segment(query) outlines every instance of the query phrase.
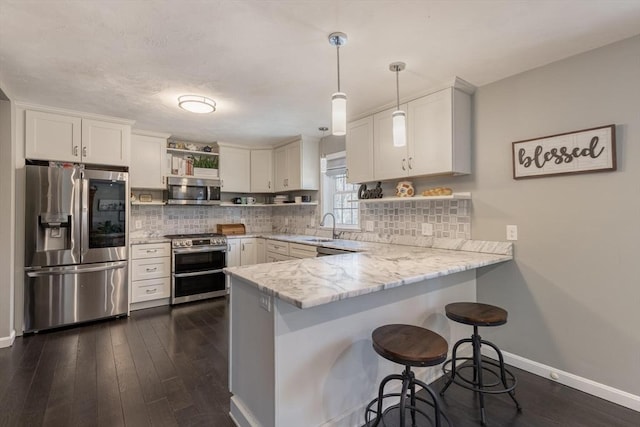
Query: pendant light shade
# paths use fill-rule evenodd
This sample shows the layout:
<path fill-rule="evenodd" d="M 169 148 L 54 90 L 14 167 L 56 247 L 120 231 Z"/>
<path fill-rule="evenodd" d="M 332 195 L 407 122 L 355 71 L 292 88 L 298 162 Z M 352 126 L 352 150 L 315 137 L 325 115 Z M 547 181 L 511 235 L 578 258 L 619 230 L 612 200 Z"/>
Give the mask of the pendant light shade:
<path fill-rule="evenodd" d="M 392 113 L 393 135 L 393 143 L 395 147 L 402 147 L 406 145 L 406 112 L 399 110 Z"/>
<path fill-rule="evenodd" d="M 341 136 L 346 135 L 346 94 L 341 92 L 337 92 L 332 95 L 332 134 L 334 135 Z"/>
<path fill-rule="evenodd" d="M 399 72 L 405 69 L 406 64 L 402 62 L 395 62 L 389 65 L 390 70 L 396 73 L 397 104 L 397 109 L 392 114 L 393 138 L 393 143 L 394 147 L 402 147 L 406 146 L 406 113 L 399 108 Z"/>
<path fill-rule="evenodd" d="M 338 136 L 346 135 L 346 104 L 347 98 L 345 93 L 341 92 L 340 87 L 340 61 L 339 52 L 340 46 L 346 45 L 347 39 L 347 35 L 343 33 L 337 32 L 329 35 L 329 42 L 332 46 L 336 46 L 337 56 L 337 73 L 338 91 L 332 95 L 332 134 Z"/>

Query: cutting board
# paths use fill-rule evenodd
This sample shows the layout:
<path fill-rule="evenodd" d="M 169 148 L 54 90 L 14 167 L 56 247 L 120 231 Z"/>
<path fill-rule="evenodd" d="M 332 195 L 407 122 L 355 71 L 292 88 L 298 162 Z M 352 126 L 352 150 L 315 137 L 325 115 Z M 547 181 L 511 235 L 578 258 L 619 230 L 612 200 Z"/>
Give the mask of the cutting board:
<path fill-rule="evenodd" d="M 245 224 L 217 224 L 217 233 L 228 235 L 237 235 L 246 234 Z"/>

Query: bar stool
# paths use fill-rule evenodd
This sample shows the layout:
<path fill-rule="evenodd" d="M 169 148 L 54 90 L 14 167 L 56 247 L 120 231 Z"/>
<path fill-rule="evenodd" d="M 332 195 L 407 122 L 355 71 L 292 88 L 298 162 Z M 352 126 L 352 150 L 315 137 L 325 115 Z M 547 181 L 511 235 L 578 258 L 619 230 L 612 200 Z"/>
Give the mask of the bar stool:
<path fill-rule="evenodd" d="M 439 394 L 443 397 L 450 384 L 455 383 L 477 393 L 479 397 L 480 405 L 481 424 L 486 426 L 486 419 L 484 399 L 484 394 L 495 394 L 508 393 L 515 404 L 518 411 L 521 412 L 521 407 L 515 397 L 515 389 L 517 381 L 513 373 L 505 368 L 503 355 L 496 345 L 488 341 L 482 339 L 478 333 L 478 326 L 497 326 L 505 324 L 507 320 L 507 311 L 499 307 L 486 304 L 471 302 L 459 302 L 450 304 L 445 307 L 446 316 L 453 321 L 473 326 L 474 330 L 473 335 L 469 338 L 460 340 L 454 345 L 451 359 L 446 361 L 443 367 L 444 375 L 449 379 Z M 482 361 L 481 348 L 483 344 L 493 348 L 498 358 L 498 363 L 488 360 Z M 472 343 L 473 353 L 472 357 L 457 357 L 458 347 L 464 343 Z M 484 374 L 488 373 L 497 379 L 487 384 Z M 472 377 L 462 375 L 461 370 L 472 369 Z M 458 366 L 459 361 L 470 361 L 473 363 Z M 497 373 L 492 367 L 498 369 Z"/>
<path fill-rule="evenodd" d="M 448 349 L 448 343 L 442 336 L 430 330 L 417 326 L 398 324 L 392 324 L 379 327 L 372 332 L 373 349 L 381 356 L 388 360 L 406 366 L 402 374 L 390 374 L 380 382 L 378 397 L 370 402 L 365 411 L 365 427 L 376 426 L 381 422 L 385 426 L 384 417 L 391 410 L 398 409 L 400 422 L 399 426 L 404 427 L 406 410 L 410 409 L 411 421 L 411 426 L 416 427 L 416 413 L 420 414 L 429 420 L 432 420 L 427 413 L 416 406 L 417 400 L 434 408 L 435 427 L 442 427 L 441 415 L 448 425 L 452 425 L 446 415 L 442 412 L 437 394 L 425 383 L 416 379 L 411 367 L 425 367 L 438 365 L 446 360 Z M 402 380 L 402 388 L 400 393 L 394 393 L 384 394 L 384 387 L 392 380 Z M 383 400 L 390 397 L 400 397 L 400 403 L 390 407 L 383 411 Z M 417 384 L 421 387 L 433 398 L 431 402 L 421 397 L 416 395 L 415 388 Z M 376 410 L 371 408 L 376 404 Z"/>

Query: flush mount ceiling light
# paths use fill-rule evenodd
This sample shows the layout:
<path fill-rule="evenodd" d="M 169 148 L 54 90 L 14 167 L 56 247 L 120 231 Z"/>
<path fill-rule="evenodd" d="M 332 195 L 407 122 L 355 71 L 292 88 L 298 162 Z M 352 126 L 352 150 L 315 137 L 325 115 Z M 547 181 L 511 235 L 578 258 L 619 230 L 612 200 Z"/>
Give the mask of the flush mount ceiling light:
<path fill-rule="evenodd" d="M 406 113 L 399 108 L 399 72 L 405 69 L 406 65 L 404 62 L 394 62 L 389 65 L 389 69 L 396 74 L 397 104 L 397 109 L 392 113 L 393 133 L 393 143 L 394 147 L 402 147 L 406 145 Z"/>
<path fill-rule="evenodd" d="M 216 108 L 216 103 L 211 99 L 203 96 L 195 95 L 183 95 L 178 98 L 179 104 L 178 102 L 179 107 L 187 111 L 201 114 L 214 112 Z"/>
<path fill-rule="evenodd" d="M 341 136 L 346 134 L 346 94 L 341 92 L 340 87 L 340 68 L 339 51 L 340 47 L 346 44 L 347 40 L 347 35 L 340 32 L 336 32 L 329 35 L 329 42 L 331 45 L 336 47 L 337 55 L 337 73 L 338 91 L 332 95 L 332 135 Z"/>

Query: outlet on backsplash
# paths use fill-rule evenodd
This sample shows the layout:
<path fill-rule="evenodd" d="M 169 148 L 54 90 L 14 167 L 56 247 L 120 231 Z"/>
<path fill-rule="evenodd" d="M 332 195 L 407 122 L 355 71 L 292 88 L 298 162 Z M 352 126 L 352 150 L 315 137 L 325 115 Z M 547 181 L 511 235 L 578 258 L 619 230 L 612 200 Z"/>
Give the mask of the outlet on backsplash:
<path fill-rule="evenodd" d="M 310 227 L 315 227 L 316 224 L 315 217 L 311 217 L 310 220 Z"/>
<path fill-rule="evenodd" d="M 374 221 L 367 220 L 365 224 L 365 231 L 369 232 L 373 232 L 374 230 Z"/>

